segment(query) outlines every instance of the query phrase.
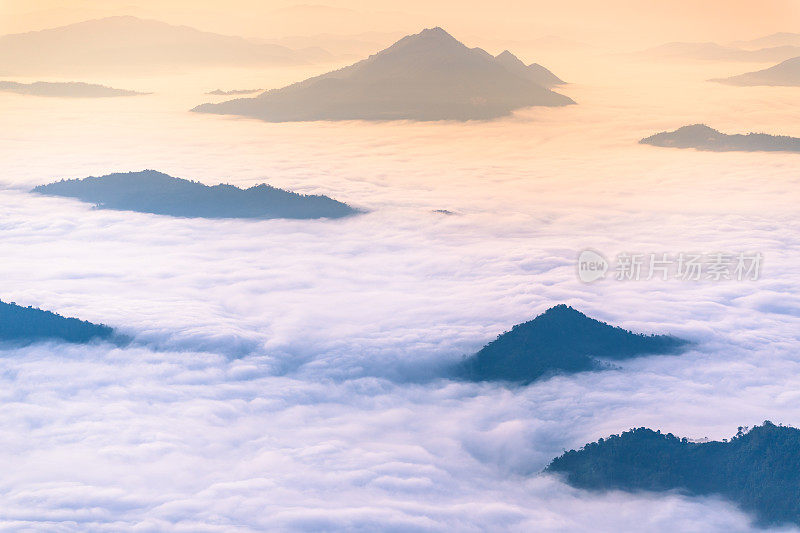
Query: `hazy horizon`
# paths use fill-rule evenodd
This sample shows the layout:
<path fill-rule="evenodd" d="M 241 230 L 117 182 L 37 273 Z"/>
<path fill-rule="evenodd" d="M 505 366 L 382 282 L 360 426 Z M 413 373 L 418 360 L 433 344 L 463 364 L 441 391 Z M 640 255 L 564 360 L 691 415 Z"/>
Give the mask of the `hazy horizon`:
<path fill-rule="evenodd" d="M 631 0 L 612 0 L 599 4 L 590 0 L 574 0 L 556 3 L 539 0 L 521 5 L 517 2 L 422 2 L 418 0 L 403 3 L 401 8 L 394 2 L 372 2 L 367 5 L 353 0 L 334 1 L 317 4 L 286 1 L 258 2 L 254 0 L 233 0 L 222 5 L 182 0 L 155 1 L 99 0 L 70 1 L 46 0 L 38 2 L 35 10 L 24 0 L 6 0 L 0 8 L 0 34 L 38 30 L 92 19 L 118 15 L 129 15 L 196 27 L 205 31 L 256 38 L 278 38 L 296 35 L 314 35 L 319 34 L 350 35 L 374 31 L 414 33 L 425 27 L 443 26 L 463 36 L 497 42 L 536 39 L 553 35 L 602 47 L 632 47 L 653 45 L 673 41 L 713 41 L 726 42 L 751 39 L 777 32 L 795 31 L 789 21 L 800 18 L 800 5 L 790 0 L 770 0 L 756 4 L 745 0 L 728 1 L 716 0 L 699 3 L 688 0 L 679 0 L 644 3 Z"/>

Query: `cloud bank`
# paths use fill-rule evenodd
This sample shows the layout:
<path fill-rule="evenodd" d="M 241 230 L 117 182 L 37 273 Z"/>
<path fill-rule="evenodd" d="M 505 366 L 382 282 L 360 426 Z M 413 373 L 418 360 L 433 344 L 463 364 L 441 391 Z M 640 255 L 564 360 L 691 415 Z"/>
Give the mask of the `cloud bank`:
<path fill-rule="evenodd" d="M 155 94 L 149 107 L 101 103 L 88 120 L 86 103 L 27 103 L 0 96 L 9 119 L 0 144 L 5 189 L 0 191 L 2 299 L 114 326 L 137 340 L 130 347 L 41 345 L 2 352 L 0 359 L 0 466 L 0 524 L 7 529 L 70 531 L 246 531 L 285 530 L 421 531 L 752 530 L 749 519 L 725 502 L 677 495 L 584 494 L 538 472 L 561 451 L 634 426 L 649 426 L 689 437 L 726 438 L 740 425 L 753 425 L 765 419 L 800 425 L 798 341 L 800 224 L 795 217 L 797 180 L 793 155 L 674 153 L 636 145 L 643 133 L 664 128 L 707 105 L 705 121 L 730 110 L 730 93 L 710 104 L 702 92 L 692 113 L 678 95 L 654 111 L 634 89 L 582 88 L 577 79 L 575 109 L 531 112 L 490 124 L 273 125 L 184 114 L 185 100 Z M 687 354 L 629 360 L 617 370 L 560 377 L 520 389 L 439 379 L 440 369 L 556 303 L 567 303 L 599 319 L 637 331 L 674 334 L 698 342 Z M 78 202 L 30 195 L 24 191 L 41 182 L 150 167 L 191 179 L 249 185 L 263 181 L 300 192 L 328 194 L 371 211 L 357 218 L 333 221 L 209 221 L 97 210 Z M 765 257 L 761 280 L 754 282 L 577 281 L 575 259 L 588 246 L 611 257 L 620 252 L 760 251 Z M 779 96 L 766 111 L 742 115 L 773 130 L 792 134 Z M 732 131 L 745 128 L 719 119 L 712 122 Z"/>

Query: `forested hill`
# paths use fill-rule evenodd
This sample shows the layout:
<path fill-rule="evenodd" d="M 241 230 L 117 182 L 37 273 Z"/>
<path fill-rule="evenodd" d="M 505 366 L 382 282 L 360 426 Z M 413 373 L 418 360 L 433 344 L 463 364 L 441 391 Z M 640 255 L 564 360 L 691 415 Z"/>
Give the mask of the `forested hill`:
<path fill-rule="evenodd" d="M 0 343 L 27 344 L 40 341 L 57 340 L 74 343 L 85 343 L 94 340 L 111 340 L 115 338 L 114 330 L 108 326 L 96 324 L 75 318 L 69 318 L 50 312 L 31 307 L 25 307 L 12 303 L 7 303 L 0 301 Z"/>
<path fill-rule="evenodd" d="M 568 483 L 579 488 L 602 490 L 653 491 L 682 490 L 693 495 L 721 495 L 740 505 L 746 511 L 754 513 L 760 523 L 773 525 L 790 522 L 800 526 L 800 430 L 792 427 L 779 426 L 767 421 L 749 431 L 743 427 L 731 440 L 699 443 L 642 427 L 589 444 L 578 450 L 570 451 L 552 461 L 545 471 L 563 475 Z"/>
<path fill-rule="evenodd" d="M 259 219 L 282 218 L 304 219 L 325 218 L 338 218 L 360 213 L 358 209 L 323 195 L 305 195 L 261 184 L 245 189 L 226 184 L 209 186 L 202 183 L 173 177 L 154 170 L 146 170 L 138 172 L 116 173 L 100 177 L 65 180 L 35 187 L 32 192 L 45 195 L 68 197 L 95 204 L 99 208 L 131 211 L 179 217 L 220 218 L 248 218 Z"/>
<path fill-rule="evenodd" d="M 591 318 L 571 307 L 562 304 L 549 309 L 529 322 L 516 325 L 463 362 L 456 371 L 460 377 L 475 381 L 490 381 L 497 380 L 521 383 L 529 383 L 537 379 L 558 373 L 571 373 L 607 367 L 603 360 L 623 360 L 641 355 L 673 353 L 688 345 L 687 341 L 668 335 L 648 335 L 635 333 Z"/>

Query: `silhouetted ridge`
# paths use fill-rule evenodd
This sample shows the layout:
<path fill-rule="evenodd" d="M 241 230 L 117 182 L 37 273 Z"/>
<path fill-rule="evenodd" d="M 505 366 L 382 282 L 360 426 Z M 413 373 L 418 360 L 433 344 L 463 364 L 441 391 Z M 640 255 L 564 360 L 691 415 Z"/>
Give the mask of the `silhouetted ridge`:
<path fill-rule="evenodd" d="M 437 27 L 423 29 L 420 33 L 406 36 L 401 39 L 391 46 L 380 53 L 393 52 L 401 49 L 416 48 L 422 51 L 426 51 L 432 47 L 447 47 L 455 49 L 468 48 L 442 28 L 437 26 Z"/>
<path fill-rule="evenodd" d="M 697 124 L 682 127 L 672 132 L 662 132 L 641 140 L 639 143 L 662 147 L 691 148 L 707 151 L 787 151 L 796 152 L 800 151 L 800 138 L 784 136 L 778 136 L 761 133 L 735 134 L 725 134 L 703 124 Z"/>
<path fill-rule="evenodd" d="M 115 336 L 113 329 L 104 325 L 95 324 L 75 318 L 69 318 L 50 312 L 31 307 L 23 307 L 13 303 L 7 303 L 0 301 L 0 342 L 16 344 L 27 344 L 40 341 L 57 340 L 73 343 L 85 343 L 94 340 L 112 340 Z"/>
<path fill-rule="evenodd" d="M 646 58 L 717 61 L 769 62 L 782 61 L 798 55 L 800 48 L 793 46 L 775 46 L 753 50 L 743 49 L 731 46 L 725 46 L 711 42 L 671 42 L 640 52 L 634 55 Z"/>
<path fill-rule="evenodd" d="M 784 46 L 800 46 L 800 33 L 782 32 L 779 32 L 751 40 L 741 41 L 737 41 L 730 44 L 733 46 L 748 48 L 752 48 Z"/>
<path fill-rule="evenodd" d="M 182 217 L 227 218 L 254 218 L 258 219 L 281 218 L 309 219 L 314 218 L 338 218 L 361 212 L 328 196 L 316 195 L 303 195 L 262 184 L 245 189 L 225 184 L 210 186 L 200 183 L 177 178 L 152 170 L 138 172 L 120 173 L 82 179 L 64 180 L 46 185 L 37 186 L 32 192 L 53 196 L 69 197 L 96 204 L 100 208 L 141 212 Z"/>
<path fill-rule="evenodd" d="M 568 483 L 579 488 L 600 490 L 655 491 L 682 490 L 692 495 L 721 495 L 738 504 L 746 511 L 755 513 L 760 523 L 773 525 L 790 522 L 800 526 L 800 430 L 790 427 L 778 426 L 767 421 L 747 432 L 743 427 L 730 441 L 698 443 L 645 428 L 638 428 L 588 444 L 579 450 L 572 450 L 553 460 L 545 471 L 563 475 Z"/>
<path fill-rule="evenodd" d="M 439 27 L 404 37 L 389 47 L 355 64 L 278 89 L 268 91 L 255 98 L 241 98 L 215 104 L 202 104 L 192 111 L 247 116 L 273 122 L 327 120 L 393 120 L 400 119 L 423 120 L 455 120 L 488 119 L 507 115 L 516 109 L 532 106 L 561 106 L 575 103 L 570 98 L 551 91 L 535 80 L 550 72 L 538 66 L 510 68 L 483 50 L 468 48 Z"/>
<path fill-rule="evenodd" d="M 262 91 L 262 89 L 247 89 L 231 90 L 225 91 L 221 89 L 218 89 L 205 93 L 209 95 L 222 96 L 226 96 L 245 94 L 249 94 Z"/>
<path fill-rule="evenodd" d="M 595 320 L 564 304 L 553 307 L 531 321 L 516 325 L 460 364 L 457 374 L 463 378 L 475 381 L 492 381 L 496 380 L 520 383 L 529 383 L 539 378 L 558 373 L 571 373 L 603 368 L 608 365 L 598 360 L 621 360 L 641 355 L 673 353 L 688 343 L 684 340 L 665 335 L 648 335 L 638 334 Z"/>
<path fill-rule="evenodd" d="M 767 69 L 746 73 L 733 77 L 709 80 L 721 83 L 739 86 L 800 86 L 800 57 L 793 57 Z"/>
<path fill-rule="evenodd" d="M 506 50 L 495 57 L 495 60 L 507 68 L 510 72 L 530 80 L 543 87 L 549 88 L 566 83 L 549 70 L 541 65 L 534 63 L 527 65 L 511 52 Z"/>

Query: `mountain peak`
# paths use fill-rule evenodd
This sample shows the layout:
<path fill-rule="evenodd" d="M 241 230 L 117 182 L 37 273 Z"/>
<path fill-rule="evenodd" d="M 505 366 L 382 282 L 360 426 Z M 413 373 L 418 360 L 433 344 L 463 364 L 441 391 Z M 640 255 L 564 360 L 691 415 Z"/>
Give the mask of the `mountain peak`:
<path fill-rule="evenodd" d="M 583 313 L 566 304 L 559 304 L 548 309 L 533 320 L 539 320 L 546 317 L 549 318 L 570 319 L 574 320 L 578 319 L 595 320 L 590 318 Z"/>
<path fill-rule="evenodd" d="M 710 132 L 719 133 L 718 131 L 704 124 L 694 124 L 690 125 L 684 126 L 677 131 L 692 132 Z"/>
<path fill-rule="evenodd" d="M 517 63 L 524 64 L 516 55 L 512 53 L 508 50 L 503 51 L 494 58 L 501 61 L 511 61 Z"/>
<path fill-rule="evenodd" d="M 507 116 L 517 109 L 532 106 L 561 106 L 575 103 L 567 97 L 549 90 L 550 83 L 537 81 L 541 76 L 521 64 L 515 67 L 507 66 L 482 49 L 467 47 L 440 27 L 432 27 L 402 38 L 391 46 L 349 66 L 278 89 L 268 91 L 255 98 L 242 98 L 214 104 L 206 104 L 196 107 L 193 111 L 249 116 L 273 122 L 317 120 L 479 120 Z"/>
<path fill-rule="evenodd" d="M 436 27 L 423 29 L 420 33 L 407 36 L 396 43 L 397 44 L 421 43 L 426 46 L 445 45 L 452 45 L 456 44 L 460 46 L 464 46 L 462 43 L 442 28 L 438 26 Z"/>
<path fill-rule="evenodd" d="M 437 27 L 423 29 L 418 35 L 421 36 L 434 36 L 442 38 L 446 38 L 455 39 L 449 33 L 440 26 L 435 26 Z"/>
<path fill-rule="evenodd" d="M 511 72 L 546 88 L 550 88 L 556 85 L 565 83 L 550 71 L 544 67 L 535 63 L 527 65 L 515 55 L 508 50 L 505 50 L 493 58 L 498 63 L 502 65 Z"/>
<path fill-rule="evenodd" d="M 605 368 L 597 359 L 622 360 L 642 355 L 676 353 L 678 349 L 687 346 L 686 341 L 666 335 L 645 335 L 631 332 L 594 319 L 567 305 L 562 304 L 553 307 L 529 321 L 515 326 L 495 339 L 462 363 L 459 371 L 461 376 L 474 381 L 491 381 L 495 380 L 522 383 L 528 383 L 553 373 L 570 373 Z"/>
<path fill-rule="evenodd" d="M 416 34 L 407 35 L 389 47 L 377 53 L 377 57 L 385 57 L 400 54 L 405 57 L 412 55 L 443 54 L 463 53 L 470 51 L 467 47 L 442 28 L 437 26 L 432 28 L 427 28 Z"/>

